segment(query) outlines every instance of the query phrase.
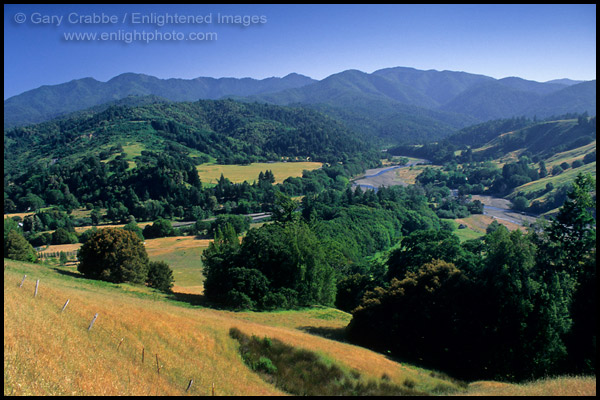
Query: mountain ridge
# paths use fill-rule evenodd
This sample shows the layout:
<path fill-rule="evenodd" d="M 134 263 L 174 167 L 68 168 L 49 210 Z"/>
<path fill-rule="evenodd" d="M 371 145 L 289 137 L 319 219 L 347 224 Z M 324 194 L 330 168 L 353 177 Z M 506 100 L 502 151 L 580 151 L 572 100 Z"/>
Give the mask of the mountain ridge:
<path fill-rule="evenodd" d="M 130 96 L 158 95 L 172 101 L 190 101 L 202 99 L 216 99 L 232 94 L 236 94 L 244 96 L 280 90 L 310 83 L 314 79 L 298 74 L 289 74 L 282 78 L 271 77 L 260 80 L 249 78 L 221 78 L 199 77 L 191 79 L 172 78 L 162 79 L 150 75 L 127 72 L 102 82 L 90 77 L 76 79 L 57 85 L 44 85 L 4 100 L 4 127 L 8 128 L 46 121 L 59 116 Z"/>
<path fill-rule="evenodd" d="M 123 73 L 103 83 L 89 77 L 55 85 L 46 85 L 5 100 L 5 128 L 41 122 L 83 109 L 119 100 L 128 96 L 141 96 L 156 95 L 171 101 L 193 101 L 203 99 L 231 98 L 246 102 L 262 102 L 287 106 L 300 105 L 320 109 L 328 109 L 330 113 L 356 129 L 364 130 L 367 135 L 392 143 L 440 139 L 466 126 L 494 119 L 521 116 L 544 118 L 567 113 L 596 113 L 595 80 L 580 82 L 564 78 L 547 82 L 538 82 L 516 77 L 497 79 L 488 76 L 458 71 L 420 70 L 408 67 L 390 67 L 369 73 L 351 69 L 333 74 L 320 81 L 293 72 L 281 78 L 272 77 L 259 80 L 251 78 L 217 78 L 201 77 L 190 79 L 173 78 L 161 79 L 147 74 Z M 414 135 L 415 127 L 422 127 L 426 134 Z M 364 124 L 357 126 L 357 120 L 363 120 Z"/>

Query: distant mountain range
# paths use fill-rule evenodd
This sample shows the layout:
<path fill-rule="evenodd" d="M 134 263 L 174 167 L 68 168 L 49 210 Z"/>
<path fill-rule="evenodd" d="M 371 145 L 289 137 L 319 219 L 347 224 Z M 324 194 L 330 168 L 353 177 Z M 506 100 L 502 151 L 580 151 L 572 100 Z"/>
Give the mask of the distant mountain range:
<path fill-rule="evenodd" d="M 90 77 L 52 86 L 44 86 L 7 99 L 4 103 L 4 128 L 40 122 L 75 111 L 130 97 L 129 103 L 135 103 L 135 97 L 152 95 L 171 101 L 189 101 L 229 97 L 240 101 L 265 102 L 280 105 L 307 105 L 342 120 L 352 129 L 388 142 L 425 141 L 444 137 L 466 126 L 494 119 L 521 116 L 544 118 L 554 115 L 588 112 L 591 116 L 596 114 L 596 81 L 577 81 L 562 79 L 542 83 L 514 77 L 500 79 L 462 72 L 430 70 L 426 71 L 402 67 L 380 69 L 370 74 L 355 70 L 349 70 L 332 75 L 319 81 L 297 74 L 290 74 L 282 78 L 270 78 L 261 80 L 228 78 L 160 79 L 148 75 L 129 73 L 120 75 L 106 82 L 100 82 Z"/>
<path fill-rule="evenodd" d="M 172 101 L 193 101 L 201 99 L 217 99 L 230 95 L 247 96 L 299 87 L 316 81 L 308 77 L 293 73 L 281 78 L 274 77 L 261 80 L 246 78 L 241 79 L 233 78 L 216 78 L 202 77 L 188 80 L 184 79 L 161 79 L 144 74 L 124 73 L 103 83 L 92 78 L 84 78 L 57 85 L 46 85 L 12 97 L 4 101 L 4 127 L 9 127 L 41 122 L 76 111 L 134 96 L 139 97 L 150 95 L 157 96 Z"/>

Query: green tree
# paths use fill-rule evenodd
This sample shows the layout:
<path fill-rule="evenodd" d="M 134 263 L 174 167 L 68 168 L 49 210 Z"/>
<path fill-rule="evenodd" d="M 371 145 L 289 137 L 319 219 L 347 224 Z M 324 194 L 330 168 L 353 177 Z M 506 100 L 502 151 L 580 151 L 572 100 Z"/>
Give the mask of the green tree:
<path fill-rule="evenodd" d="M 418 230 L 405 237 L 401 241 L 401 246 L 390 254 L 388 262 L 388 281 L 393 278 L 402 279 L 407 272 L 414 272 L 422 265 L 436 259 L 452 263 L 458 261 L 462 252 L 459 238 L 451 232 L 443 230 L 438 230 L 430 229 L 428 230 Z"/>
<path fill-rule="evenodd" d="M 97 231 L 82 245 L 78 253 L 79 264 L 77 270 L 89 278 L 104 280 L 117 283 L 127 282 L 140 283 L 146 282 L 148 271 L 148 255 L 142 242 L 135 233 L 117 228 L 106 228 Z"/>
<path fill-rule="evenodd" d="M 159 290 L 167 293 L 171 292 L 173 287 L 174 283 L 173 271 L 166 262 L 162 261 L 149 261 L 147 281 L 148 286 L 155 288 Z"/>
<path fill-rule="evenodd" d="M 288 196 L 280 192 L 275 192 L 275 203 L 273 209 L 273 213 L 272 218 L 276 221 L 282 223 L 292 221 L 297 221 L 300 215 L 294 212 L 299 207 L 299 203 L 293 200 Z"/>
<path fill-rule="evenodd" d="M 284 224 L 273 224 L 265 225 L 258 229 L 251 229 L 244 239 L 240 252 L 240 259 L 247 268 L 256 269 L 263 273 L 270 282 L 270 287 L 276 290 L 282 288 L 294 290 L 298 295 L 298 302 L 302 305 L 318 304 L 333 305 L 335 298 L 335 282 L 333 270 L 326 260 L 326 255 L 315 235 L 307 224 L 301 221 L 297 221 Z"/>
<path fill-rule="evenodd" d="M 512 208 L 519 211 L 523 211 L 527 209 L 528 205 L 529 202 L 527 198 L 523 196 L 516 196 L 512 201 Z"/>
<path fill-rule="evenodd" d="M 143 231 L 143 236 L 149 239 L 175 236 L 175 231 L 170 221 L 160 218 L 151 225 L 147 225 Z"/>
<path fill-rule="evenodd" d="M 576 274 L 580 271 L 579 265 L 585 263 L 586 257 L 595 252 L 596 235 L 595 202 L 591 194 L 595 192 L 595 181 L 591 174 L 585 174 L 579 173 L 573 183 L 572 189 L 567 195 L 567 199 L 552 222 L 549 231 L 549 240 L 554 244 L 552 257 L 555 263 L 561 263 L 563 267 L 569 269 Z"/>
<path fill-rule="evenodd" d="M 122 228 L 125 230 L 133 232 L 143 241 L 145 240 L 142 229 L 139 227 L 135 221 L 131 221 Z"/>
<path fill-rule="evenodd" d="M 204 292 L 207 298 L 213 301 L 224 303 L 226 299 L 227 295 L 230 290 L 229 270 L 236 267 L 238 260 L 240 244 L 234 228 L 231 224 L 226 224 L 223 229 L 219 228 L 216 230 L 214 241 L 210 243 L 208 248 L 203 252 L 201 257 L 204 268 L 203 273 L 205 277 L 204 286 Z"/>
<path fill-rule="evenodd" d="M 21 232 L 21 228 L 19 226 L 18 222 L 13 219 L 9 218 L 4 218 L 4 241 L 6 242 L 7 237 L 9 233 L 9 232 L 14 231 Z"/>
<path fill-rule="evenodd" d="M 438 259 L 421 265 L 416 271 L 409 271 L 402 280 L 393 279 L 387 288 L 378 287 L 366 293 L 360 306 L 353 311 L 353 317 L 347 328 L 348 338 L 353 342 L 377 349 L 430 367 L 441 368 L 457 373 L 460 369 L 463 375 L 479 367 L 471 360 L 477 354 L 470 348 L 479 341 L 477 335 L 478 331 L 470 328 L 473 297 L 469 294 L 474 286 L 467 276 L 452 264 Z"/>
<path fill-rule="evenodd" d="M 209 231 L 209 235 L 215 235 L 217 229 L 223 229 L 226 224 L 231 224 L 238 235 L 248 230 L 250 226 L 250 218 L 240 215 L 236 215 L 226 214 L 217 216 L 215 220 L 210 225 Z"/>
<path fill-rule="evenodd" d="M 576 178 L 566 200 L 544 234 L 537 238 L 545 252 L 538 257 L 541 270 L 555 272 L 551 277 L 562 277 L 562 281 L 574 281 L 573 288 L 567 293 L 573 296 L 570 309 L 573 327 L 565 338 L 568 351 L 567 372 L 588 373 L 595 373 L 597 332 L 596 297 L 597 278 L 596 271 L 596 234 L 595 183 L 592 175 L 579 173 Z"/>
<path fill-rule="evenodd" d="M 335 280 L 334 271 L 328 263 L 326 254 L 316 237 L 307 224 L 299 220 L 291 222 L 264 225 L 260 228 L 250 230 L 241 245 L 232 225 L 226 224 L 224 230 L 218 229 L 214 241 L 202 255 L 205 278 L 205 295 L 211 300 L 237 308 L 249 307 L 259 309 L 286 308 L 302 305 L 320 304 L 332 306 L 335 298 Z"/>
<path fill-rule="evenodd" d="M 37 261 L 37 255 L 31 244 L 15 229 L 9 231 L 4 240 L 4 257 L 15 260 L 31 262 Z"/>
<path fill-rule="evenodd" d="M 52 244 L 57 245 L 66 244 L 77 243 L 78 241 L 76 234 L 70 232 L 64 228 L 59 228 L 54 232 L 52 234 Z"/>
<path fill-rule="evenodd" d="M 545 162 L 544 160 L 540 160 L 539 163 L 540 168 L 539 173 L 540 178 L 543 178 L 547 176 L 548 174 L 548 173 Z"/>

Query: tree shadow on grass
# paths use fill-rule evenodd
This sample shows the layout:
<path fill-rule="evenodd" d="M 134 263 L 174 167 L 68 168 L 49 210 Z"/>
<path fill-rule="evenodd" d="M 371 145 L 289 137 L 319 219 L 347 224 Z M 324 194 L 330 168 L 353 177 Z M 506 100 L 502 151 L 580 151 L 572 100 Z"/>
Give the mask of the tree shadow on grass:
<path fill-rule="evenodd" d="M 90 279 L 88 278 L 87 278 L 82 274 L 76 271 L 71 271 L 63 269 L 57 267 L 53 267 L 55 268 L 51 268 L 56 272 L 59 273 L 59 274 L 71 277 L 77 278 Z"/>
<path fill-rule="evenodd" d="M 216 304 L 211 302 L 207 299 L 205 295 L 201 294 L 186 293 L 178 292 L 169 293 L 167 297 L 171 300 L 180 302 L 185 303 L 191 306 L 197 306 L 215 309 L 226 309 Z"/>
<path fill-rule="evenodd" d="M 307 333 L 323 337 L 327 339 L 333 340 L 346 343 L 346 328 L 344 327 L 339 328 L 327 327 L 304 326 L 296 328 Z"/>

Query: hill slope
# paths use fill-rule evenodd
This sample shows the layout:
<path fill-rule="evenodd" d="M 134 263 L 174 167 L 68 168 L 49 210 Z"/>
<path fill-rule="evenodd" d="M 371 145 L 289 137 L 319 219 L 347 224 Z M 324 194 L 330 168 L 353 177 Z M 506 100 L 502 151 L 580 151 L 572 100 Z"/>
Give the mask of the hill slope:
<path fill-rule="evenodd" d="M 55 271 L 43 266 L 5 260 L 4 285 L 4 324 L 4 395 L 185 395 L 190 379 L 195 380 L 188 394 L 209 396 L 214 382 L 216 395 L 279 395 L 284 394 L 246 367 L 237 350 L 237 342 L 228 335 L 230 327 L 236 327 L 246 334 L 275 338 L 295 347 L 307 349 L 360 374 L 365 381 L 379 379 L 385 374 L 389 382 L 402 386 L 407 379 L 419 390 L 429 392 L 436 390 L 460 390 L 453 382 L 428 371 L 395 362 L 382 355 L 359 347 L 309 334 L 307 330 L 320 331 L 340 330 L 348 323 L 349 315 L 335 309 L 315 309 L 274 313 L 231 312 L 191 306 L 185 302 L 169 301 L 159 294 L 144 288 L 90 281 L 68 271 Z M 40 282 L 38 295 L 34 299 L 33 292 L 37 278 Z M 88 327 L 96 312 L 98 317 L 89 332 Z M 22 289 L 18 287 L 24 274 L 28 274 Z M 67 299 L 71 299 L 64 313 L 60 311 Z M 157 373 L 157 356 L 160 369 Z"/>
<path fill-rule="evenodd" d="M 45 266 L 18 262 L 4 259 L 4 395 L 228 395 L 233 396 L 286 395 L 246 366 L 239 355 L 237 341 L 228 335 L 230 327 L 236 327 L 246 334 L 274 338 L 294 347 L 315 352 L 322 358 L 351 371 L 366 383 L 379 380 L 431 394 L 516 395 L 595 395 L 595 378 L 550 379 L 523 385 L 493 382 L 474 382 L 466 389 L 442 374 L 393 361 L 385 356 L 366 349 L 307 333 L 340 331 L 348 322 L 349 315 L 337 310 L 325 308 L 271 313 L 229 312 L 188 305 L 191 296 L 179 296 L 182 301 L 172 301 L 149 289 L 87 280 L 68 270 L 53 270 Z M 38 294 L 33 296 L 36 279 L 40 280 Z M 94 314 L 98 315 L 92 328 L 88 329 Z M 20 289 L 24 273 L 27 277 Z M 68 298 L 68 306 L 60 312 Z"/>
<path fill-rule="evenodd" d="M 351 155 L 369 148 L 363 139 L 338 122 L 313 110 L 234 102 L 230 100 L 215 101 L 205 100 L 192 103 L 157 103 L 138 107 L 114 106 L 99 112 L 80 112 L 69 118 L 5 131 L 5 170 L 12 174 L 37 162 L 50 163 L 52 159 L 78 159 L 93 152 L 99 153 L 117 144 L 138 143 L 145 149 L 164 150 L 166 146 L 174 146 L 185 153 L 202 154 L 213 157 L 224 163 L 235 163 L 247 160 L 258 161 L 272 161 L 284 157 L 294 157 L 299 156 L 325 160 L 338 160 L 345 154 Z"/>

